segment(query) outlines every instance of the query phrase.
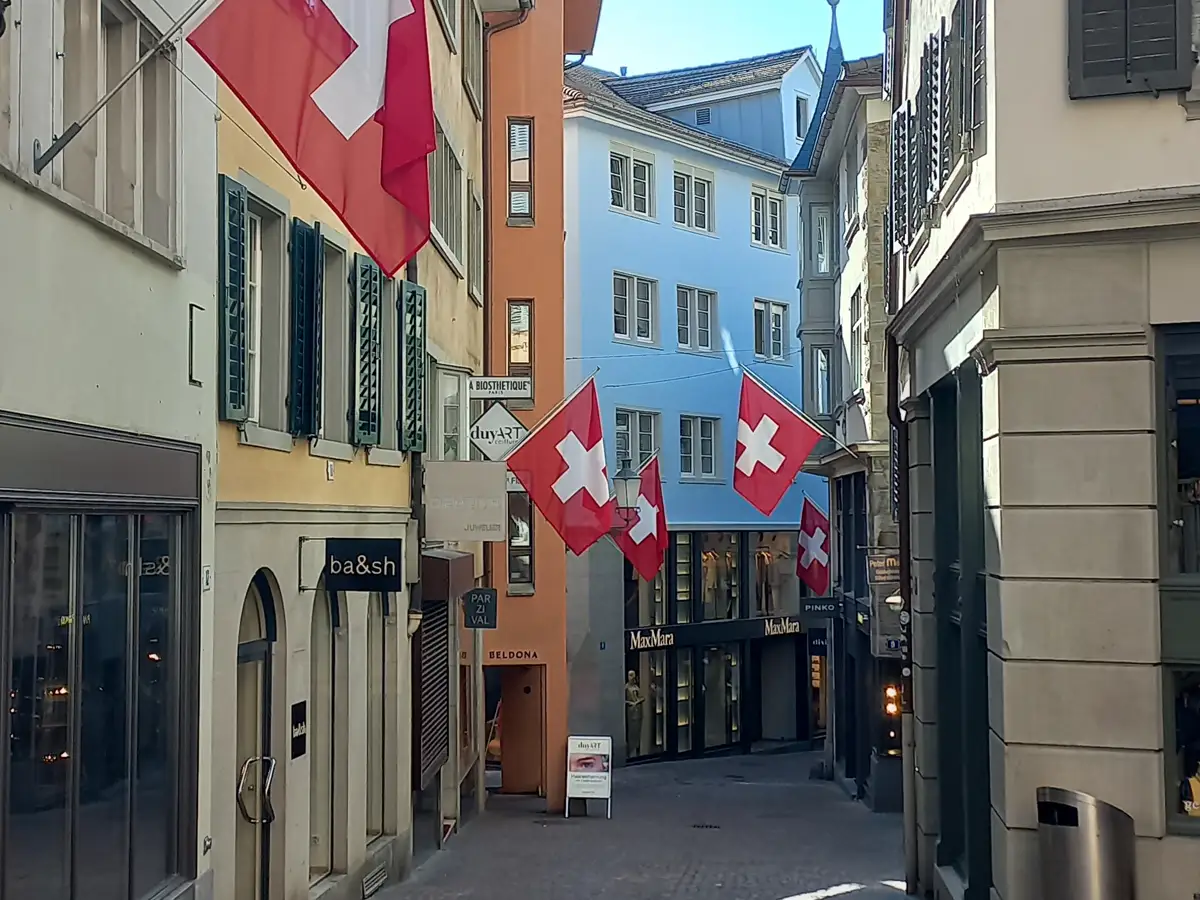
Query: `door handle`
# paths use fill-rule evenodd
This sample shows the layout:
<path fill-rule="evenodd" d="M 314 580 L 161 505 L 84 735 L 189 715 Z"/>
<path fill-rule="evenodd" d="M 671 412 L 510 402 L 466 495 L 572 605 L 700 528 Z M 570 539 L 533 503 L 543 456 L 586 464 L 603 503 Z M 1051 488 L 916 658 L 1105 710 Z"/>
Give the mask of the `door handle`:
<path fill-rule="evenodd" d="M 275 817 L 270 797 L 270 790 L 273 782 L 277 761 L 271 757 L 248 757 L 243 763 L 240 770 L 236 795 L 236 801 L 243 818 L 251 824 L 260 825 L 271 823 Z M 246 793 L 255 789 L 249 782 L 251 767 L 257 765 L 261 776 L 259 805 L 261 810 L 261 815 L 255 815 L 246 804 Z"/>
<path fill-rule="evenodd" d="M 261 824 L 269 824 L 275 820 L 275 815 L 271 798 L 271 794 L 277 763 L 275 757 L 264 757 L 259 759 L 265 768 L 261 798 L 262 810 Z"/>

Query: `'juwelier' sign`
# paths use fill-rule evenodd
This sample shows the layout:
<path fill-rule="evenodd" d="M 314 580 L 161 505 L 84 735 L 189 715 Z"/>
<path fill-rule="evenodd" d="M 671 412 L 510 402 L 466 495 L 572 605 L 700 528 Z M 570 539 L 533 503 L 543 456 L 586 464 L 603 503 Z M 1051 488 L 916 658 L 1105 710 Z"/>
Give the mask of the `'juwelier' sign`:
<path fill-rule="evenodd" d="M 397 592 L 404 589 L 402 570 L 403 548 L 401 538 L 327 538 L 325 542 L 326 551 L 325 572 L 325 590 L 330 591 Z"/>

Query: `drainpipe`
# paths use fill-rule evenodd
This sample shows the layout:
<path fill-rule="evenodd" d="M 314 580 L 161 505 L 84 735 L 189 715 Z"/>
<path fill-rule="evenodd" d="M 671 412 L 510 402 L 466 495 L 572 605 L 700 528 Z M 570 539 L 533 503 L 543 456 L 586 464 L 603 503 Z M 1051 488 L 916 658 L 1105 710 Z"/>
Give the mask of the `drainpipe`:
<path fill-rule="evenodd" d="M 901 412 L 899 400 L 899 343 L 889 327 L 886 338 L 887 400 L 888 418 L 893 430 L 892 439 L 897 444 L 893 463 L 900 471 L 892 476 L 897 479 L 897 502 L 896 507 L 901 607 L 910 617 L 905 629 L 908 633 L 902 665 L 901 699 L 904 862 L 906 893 L 913 896 L 919 893 L 919 862 L 918 858 L 916 740 L 913 706 L 912 654 L 912 598 L 909 455 L 908 431 Z M 892 23 L 892 65 L 890 89 L 893 113 L 901 106 L 904 80 L 906 30 L 909 0 L 894 0 Z M 904 295 L 900 281 L 906 270 L 898 264 L 898 255 L 889 252 L 888 262 L 892 297 L 887 298 L 892 313 L 899 309 L 899 298 Z"/>

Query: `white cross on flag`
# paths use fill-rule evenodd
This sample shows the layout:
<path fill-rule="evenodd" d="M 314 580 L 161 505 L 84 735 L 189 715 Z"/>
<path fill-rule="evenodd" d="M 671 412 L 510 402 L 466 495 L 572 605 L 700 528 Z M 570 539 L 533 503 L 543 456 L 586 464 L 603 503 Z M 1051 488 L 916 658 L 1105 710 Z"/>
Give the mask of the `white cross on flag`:
<path fill-rule="evenodd" d="M 829 522 L 827 516 L 806 496 L 803 503 L 799 535 L 799 548 L 797 556 L 797 574 L 815 595 L 824 596 L 828 594 L 829 586 Z"/>
<path fill-rule="evenodd" d="M 653 582 L 665 559 L 669 538 L 658 457 L 654 456 L 641 468 L 639 492 L 636 508 L 636 515 L 612 538 L 644 581 Z"/>
<path fill-rule="evenodd" d="M 823 435 L 822 431 L 810 423 L 801 413 L 785 402 L 748 372 L 743 371 L 740 400 L 733 482 L 734 489 L 764 515 L 771 515 L 793 482 L 811 452 Z"/>
<path fill-rule="evenodd" d="M 508 468 L 525 489 L 534 505 L 574 554 L 580 555 L 609 532 L 612 526 L 615 501 L 610 497 L 603 438 L 602 421 L 594 379 L 589 378 L 506 457 Z"/>

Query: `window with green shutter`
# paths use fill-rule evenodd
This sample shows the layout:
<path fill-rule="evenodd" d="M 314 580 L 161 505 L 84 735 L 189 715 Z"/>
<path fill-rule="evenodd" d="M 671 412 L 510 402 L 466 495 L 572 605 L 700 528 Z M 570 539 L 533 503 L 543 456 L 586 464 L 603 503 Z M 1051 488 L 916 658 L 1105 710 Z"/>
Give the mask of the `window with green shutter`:
<path fill-rule="evenodd" d="M 403 365 L 401 418 L 400 427 L 401 435 L 400 450 L 421 453 L 426 450 L 427 308 L 426 290 L 418 284 L 405 281 L 399 283 L 400 297 L 401 327 L 400 342 L 403 349 Z"/>
<path fill-rule="evenodd" d="M 355 404 L 353 438 L 357 445 L 379 445 L 381 438 L 382 388 L 383 375 L 382 366 L 382 271 L 367 255 L 355 254 L 354 261 Z"/>
<path fill-rule="evenodd" d="M 234 179 L 221 175 L 219 179 L 219 212 L 218 233 L 219 249 L 220 345 L 219 386 L 220 391 L 219 414 L 224 421 L 244 422 L 248 417 L 247 389 L 246 251 L 247 247 L 246 231 L 248 198 L 246 188 Z"/>
<path fill-rule="evenodd" d="M 890 213 L 891 231 L 891 254 L 902 252 L 908 245 L 909 231 L 908 192 L 908 111 L 903 108 L 894 113 L 892 120 Z"/>
<path fill-rule="evenodd" d="M 297 218 L 293 220 L 290 245 L 291 303 L 291 336 L 288 407 L 289 429 L 294 436 L 315 437 L 319 434 L 321 418 L 321 375 L 322 371 L 324 247 L 319 225 L 311 225 Z"/>

